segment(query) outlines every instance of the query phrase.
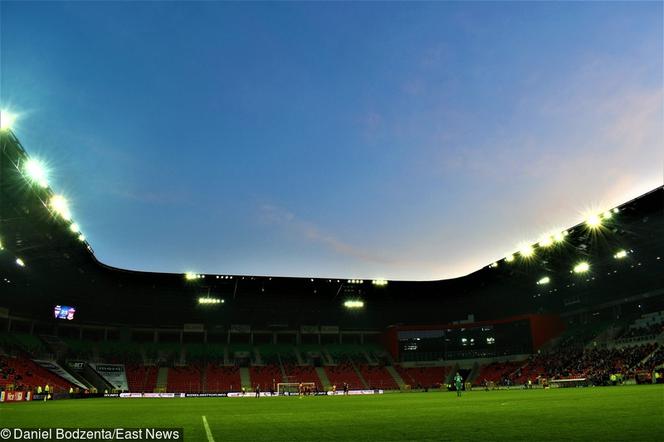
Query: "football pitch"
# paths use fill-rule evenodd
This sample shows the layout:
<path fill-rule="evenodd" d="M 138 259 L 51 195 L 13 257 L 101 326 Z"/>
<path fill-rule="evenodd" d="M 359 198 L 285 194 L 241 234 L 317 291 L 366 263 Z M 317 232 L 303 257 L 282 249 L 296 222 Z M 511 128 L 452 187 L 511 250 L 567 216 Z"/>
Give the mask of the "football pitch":
<path fill-rule="evenodd" d="M 621 440 L 637 441 L 664 440 L 664 385 L 580 388 L 541 390 L 475 391 L 466 393 L 460 398 L 449 392 L 401 393 L 367 396 L 241 398 L 107 399 L 67 400 L 45 402 L 0 403 L 0 427 L 125 427 L 183 427 L 186 441 L 208 441 L 203 415 L 208 424 L 211 438 L 218 442 L 232 440 L 268 441 L 281 440 L 371 440 L 375 441 L 406 440 Z"/>

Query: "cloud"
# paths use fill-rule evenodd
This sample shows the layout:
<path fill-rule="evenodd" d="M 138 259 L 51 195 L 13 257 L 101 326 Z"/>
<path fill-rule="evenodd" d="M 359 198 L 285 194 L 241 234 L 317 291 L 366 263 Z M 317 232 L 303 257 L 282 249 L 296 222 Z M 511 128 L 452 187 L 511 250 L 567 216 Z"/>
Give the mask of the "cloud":
<path fill-rule="evenodd" d="M 366 263 L 389 264 L 395 264 L 395 260 L 376 254 L 368 252 L 355 246 L 341 240 L 330 234 L 325 232 L 313 223 L 300 219 L 293 213 L 280 207 L 268 204 L 264 204 L 260 208 L 263 218 L 266 223 L 273 224 L 287 229 L 293 232 L 298 236 L 307 241 L 319 244 L 338 254 L 351 257 Z"/>
<path fill-rule="evenodd" d="M 167 205 L 177 205 L 185 203 L 188 199 L 187 194 L 180 192 L 160 192 L 138 191 L 126 188 L 116 187 L 108 187 L 108 193 L 116 197 L 131 201 L 148 204 Z"/>

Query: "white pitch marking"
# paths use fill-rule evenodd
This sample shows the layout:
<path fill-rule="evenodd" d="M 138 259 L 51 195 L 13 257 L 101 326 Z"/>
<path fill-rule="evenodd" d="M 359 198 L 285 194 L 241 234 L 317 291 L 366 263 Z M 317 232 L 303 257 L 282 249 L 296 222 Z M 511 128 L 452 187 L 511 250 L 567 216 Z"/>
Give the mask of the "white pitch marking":
<path fill-rule="evenodd" d="M 203 423 L 205 430 L 207 436 L 208 442 L 215 442 L 214 438 L 213 437 L 209 426 L 207 421 L 206 416 L 202 416 Z"/>

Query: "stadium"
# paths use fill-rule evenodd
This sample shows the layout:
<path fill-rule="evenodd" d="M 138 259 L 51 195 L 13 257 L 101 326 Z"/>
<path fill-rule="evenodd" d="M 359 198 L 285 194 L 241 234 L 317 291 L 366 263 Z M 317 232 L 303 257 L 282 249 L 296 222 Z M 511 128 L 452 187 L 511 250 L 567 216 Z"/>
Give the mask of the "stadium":
<path fill-rule="evenodd" d="M 661 440 L 664 429 L 664 186 L 660 185 L 633 199 L 588 213 L 585 221 L 543 233 L 535 242 L 523 242 L 513 252 L 462 277 L 431 280 L 340 278 L 318 276 L 298 277 L 189 271 L 176 273 L 137 271 L 106 265 L 98 256 L 52 176 L 56 174 L 21 136 L 17 117 L 5 109 L 0 116 L 0 436 L 4 440 L 76 440 L 84 436 L 93 440 L 144 440 L 183 439 L 195 441 L 258 440 Z"/>

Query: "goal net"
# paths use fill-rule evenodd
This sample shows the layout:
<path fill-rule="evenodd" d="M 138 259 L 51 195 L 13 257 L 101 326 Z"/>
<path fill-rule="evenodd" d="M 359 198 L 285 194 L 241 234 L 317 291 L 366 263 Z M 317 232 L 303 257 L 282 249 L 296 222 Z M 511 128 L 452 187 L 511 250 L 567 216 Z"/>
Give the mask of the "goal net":
<path fill-rule="evenodd" d="M 277 383 L 277 395 L 296 395 L 300 394 L 300 385 L 302 385 L 303 390 L 303 394 L 310 394 L 314 392 L 316 388 L 316 384 L 312 382 L 305 382 L 301 383 L 293 382 L 288 382 L 284 383 Z"/>

